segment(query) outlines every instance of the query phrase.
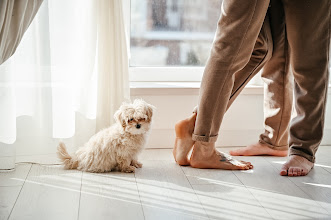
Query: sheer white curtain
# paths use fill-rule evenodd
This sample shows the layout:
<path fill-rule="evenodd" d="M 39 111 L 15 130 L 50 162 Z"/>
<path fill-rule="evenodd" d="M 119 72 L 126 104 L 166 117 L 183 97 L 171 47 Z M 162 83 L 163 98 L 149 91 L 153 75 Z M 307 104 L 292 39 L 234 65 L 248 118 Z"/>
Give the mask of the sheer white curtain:
<path fill-rule="evenodd" d="M 67 142 L 71 151 L 83 143 L 98 130 L 109 125 L 113 122 L 113 113 L 123 101 L 130 99 L 129 88 L 127 47 L 125 33 L 121 0 L 45 0 L 38 13 L 22 40 L 15 54 L 0 67 L 0 161 L 13 160 L 12 155 L 16 152 L 20 155 L 41 154 L 54 153 L 59 140 Z"/>

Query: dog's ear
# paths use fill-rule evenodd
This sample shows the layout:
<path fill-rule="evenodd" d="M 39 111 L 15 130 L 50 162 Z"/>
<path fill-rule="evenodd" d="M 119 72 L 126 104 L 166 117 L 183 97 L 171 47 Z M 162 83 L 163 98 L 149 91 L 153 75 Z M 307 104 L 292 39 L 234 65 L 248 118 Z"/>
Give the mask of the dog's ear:
<path fill-rule="evenodd" d="M 147 102 L 145 106 L 146 110 L 146 115 L 147 115 L 149 120 L 151 120 L 152 117 L 155 109 L 156 109 L 155 106 L 154 106 L 150 104 L 147 104 Z"/>
<path fill-rule="evenodd" d="M 116 122 L 122 125 L 122 127 L 125 127 L 126 125 L 126 121 L 123 117 L 123 111 L 120 109 L 116 111 L 114 115 L 114 118 Z"/>

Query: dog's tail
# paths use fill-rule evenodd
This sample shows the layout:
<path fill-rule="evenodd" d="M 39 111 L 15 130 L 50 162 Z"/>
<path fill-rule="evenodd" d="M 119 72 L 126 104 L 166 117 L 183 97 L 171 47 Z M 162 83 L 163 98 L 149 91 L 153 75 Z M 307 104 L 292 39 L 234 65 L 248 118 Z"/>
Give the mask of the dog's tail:
<path fill-rule="evenodd" d="M 78 166 L 78 160 L 73 158 L 72 155 L 71 157 L 67 151 L 65 144 L 62 142 L 60 142 L 57 148 L 57 153 L 58 157 L 62 162 L 64 164 L 64 168 L 67 169 L 76 169 Z"/>

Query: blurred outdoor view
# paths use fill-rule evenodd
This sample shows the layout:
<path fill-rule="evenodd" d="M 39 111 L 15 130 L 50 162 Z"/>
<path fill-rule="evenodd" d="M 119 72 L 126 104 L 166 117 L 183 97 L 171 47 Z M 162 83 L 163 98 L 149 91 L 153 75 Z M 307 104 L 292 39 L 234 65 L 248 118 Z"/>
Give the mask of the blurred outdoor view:
<path fill-rule="evenodd" d="M 222 0 L 131 0 L 131 53 L 130 66 L 204 66 L 208 57 L 214 36 L 221 9 Z"/>
<path fill-rule="evenodd" d="M 208 58 L 214 35 L 221 10 L 222 0 L 131 0 L 131 51 L 130 66 L 204 66 Z M 262 82 L 258 74 L 250 83 L 260 85 Z M 329 67 L 331 72 L 331 61 Z"/>

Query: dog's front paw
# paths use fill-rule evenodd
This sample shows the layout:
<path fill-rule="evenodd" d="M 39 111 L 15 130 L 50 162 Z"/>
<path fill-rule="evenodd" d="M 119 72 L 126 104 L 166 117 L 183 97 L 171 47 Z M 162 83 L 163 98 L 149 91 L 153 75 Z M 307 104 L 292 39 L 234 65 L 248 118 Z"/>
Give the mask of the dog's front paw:
<path fill-rule="evenodd" d="M 129 166 L 127 167 L 126 167 L 120 170 L 122 171 L 120 172 L 133 173 L 135 172 L 135 166 Z"/>
<path fill-rule="evenodd" d="M 143 164 L 137 161 L 133 160 L 131 163 L 131 165 L 137 168 L 141 168 Z"/>

